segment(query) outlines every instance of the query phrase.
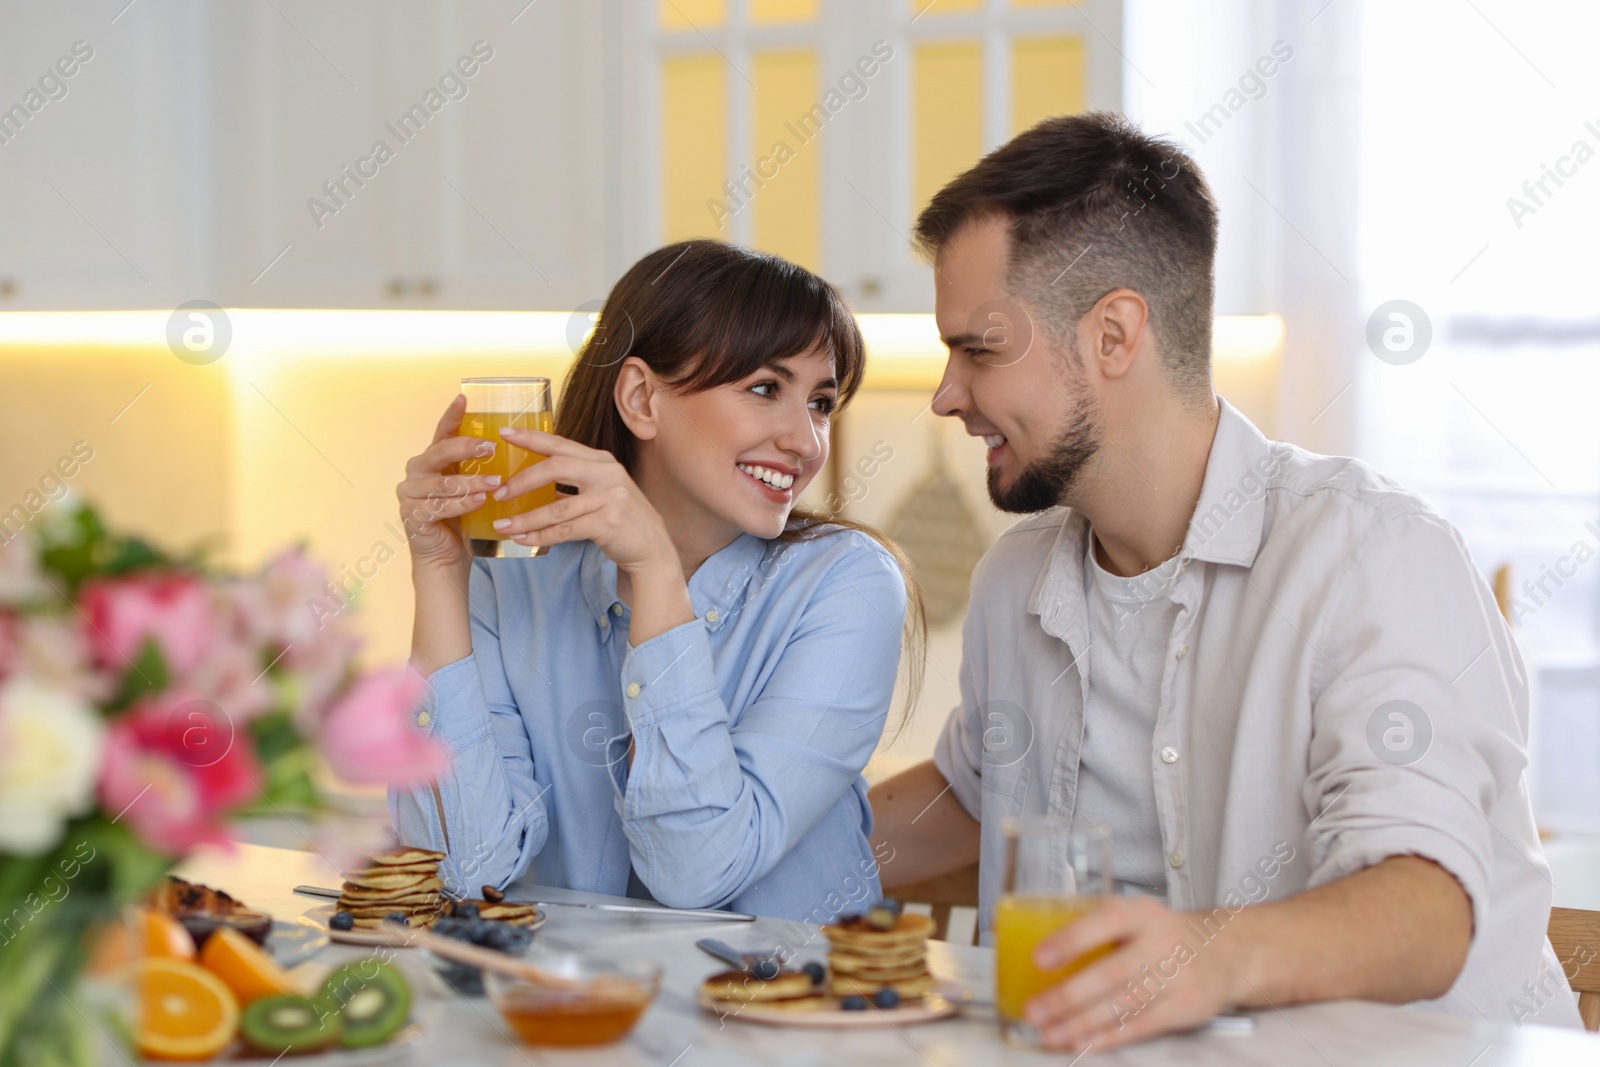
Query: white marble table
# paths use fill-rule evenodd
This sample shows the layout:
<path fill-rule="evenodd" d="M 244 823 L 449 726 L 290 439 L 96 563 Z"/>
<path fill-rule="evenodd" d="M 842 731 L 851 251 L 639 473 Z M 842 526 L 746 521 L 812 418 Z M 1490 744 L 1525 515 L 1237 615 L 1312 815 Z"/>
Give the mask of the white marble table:
<path fill-rule="evenodd" d="M 978 995 L 966 1015 L 925 1026 L 850 1032 L 779 1029 L 718 1018 L 697 1008 L 693 997 L 699 981 L 722 966 L 693 946 L 696 939 L 712 935 L 741 948 L 769 948 L 777 941 L 800 948 L 800 960 L 826 956 L 820 935 L 809 947 L 795 943 L 796 924 L 767 919 L 744 923 L 628 916 L 556 905 L 539 937 L 546 944 L 656 961 L 665 968 L 661 995 L 631 1035 L 620 1044 L 585 1052 L 536 1049 L 515 1043 L 487 1000 L 452 998 L 439 1025 L 421 1043 L 397 1054 L 394 1063 L 424 1065 L 488 1064 L 515 1067 L 549 1063 L 611 1063 L 677 1067 L 743 1063 L 913 1065 L 925 1067 L 965 1064 L 1068 1064 L 1071 1057 L 1027 1053 L 999 1041 L 992 1006 L 992 953 L 986 949 L 932 942 L 929 959 L 937 975 L 966 982 Z M 1109 1065 L 1305 1064 L 1320 1067 L 1554 1067 L 1600 1064 L 1600 1037 L 1540 1027 L 1461 1019 L 1437 1013 L 1355 1001 L 1256 1013 L 1254 1031 L 1240 1034 L 1205 1032 L 1168 1037 L 1122 1052 L 1084 1058 L 1082 1062 Z M 338 885 L 337 870 L 314 853 L 239 844 L 232 858 L 209 852 L 193 858 L 179 872 L 224 890 L 287 921 L 327 901 L 292 893 L 294 884 Z M 590 894 L 540 888 L 540 900 L 614 900 Z M 323 950 L 330 960 L 360 953 L 343 945 Z"/>

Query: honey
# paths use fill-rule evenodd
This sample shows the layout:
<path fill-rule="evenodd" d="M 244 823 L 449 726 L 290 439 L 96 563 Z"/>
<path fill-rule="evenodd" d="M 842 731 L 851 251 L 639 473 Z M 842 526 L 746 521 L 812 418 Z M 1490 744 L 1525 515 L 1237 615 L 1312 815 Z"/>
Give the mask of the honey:
<path fill-rule="evenodd" d="M 509 991 L 496 999 L 496 1006 L 519 1038 L 525 1043 L 544 1046 L 584 1046 L 605 1044 L 617 1041 L 631 1030 L 649 1005 L 651 998 L 647 990 L 635 987 L 632 991 L 612 990 L 599 994 L 579 994 L 567 997 L 553 996 L 547 992 Z"/>

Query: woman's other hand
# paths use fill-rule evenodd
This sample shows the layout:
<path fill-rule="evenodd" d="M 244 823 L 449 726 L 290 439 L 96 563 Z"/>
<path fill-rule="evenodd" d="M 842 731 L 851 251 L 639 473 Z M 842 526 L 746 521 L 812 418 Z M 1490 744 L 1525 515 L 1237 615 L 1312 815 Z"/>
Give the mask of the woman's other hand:
<path fill-rule="evenodd" d="M 457 463 L 490 454 L 503 444 L 470 437 L 457 436 L 467 400 L 464 395 L 456 395 L 439 420 L 429 447 L 407 461 L 405 479 L 396 486 L 402 520 L 407 530 L 413 567 L 459 570 L 469 567 L 472 555 L 460 530 L 459 517 L 482 506 L 490 493 L 501 484 L 499 476 L 467 476 L 456 472 Z"/>

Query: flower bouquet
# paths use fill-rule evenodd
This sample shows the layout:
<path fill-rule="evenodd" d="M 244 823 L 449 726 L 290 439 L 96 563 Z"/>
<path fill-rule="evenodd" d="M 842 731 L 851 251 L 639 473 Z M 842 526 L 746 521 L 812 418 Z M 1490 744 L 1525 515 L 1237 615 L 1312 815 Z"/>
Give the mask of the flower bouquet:
<path fill-rule="evenodd" d="M 92 1024 L 74 994 L 90 948 L 84 932 L 148 893 L 180 858 L 200 844 L 227 842 L 227 823 L 240 817 L 306 815 L 324 807 L 312 772 L 320 759 L 334 775 L 352 783 L 414 785 L 434 779 L 446 763 L 444 749 L 408 725 L 425 683 L 407 667 L 361 672 L 354 662 L 359 645 L 327 576 L 298 550 L 281 553 L 253 576 L 223 574 L 196 556 L 171 558 L 142 540 L 109 533 L 91 508 L 75 507 L 40 516 L 27 530 L 0 544 L 0 1065 L 78 1063 L 88 1058 Z"/>

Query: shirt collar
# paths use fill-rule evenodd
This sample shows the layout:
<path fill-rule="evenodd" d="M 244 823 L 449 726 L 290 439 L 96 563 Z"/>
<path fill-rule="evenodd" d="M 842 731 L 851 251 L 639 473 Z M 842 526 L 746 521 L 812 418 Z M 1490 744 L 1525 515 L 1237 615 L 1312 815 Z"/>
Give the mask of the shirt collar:
<path fill-rule="evenodd" d="M 1264 523 L 1265 491 L 1277 462 L 1264 435 L 1243 414 L 1219 396 L 1220 413 L 1208 459 L 1201 492 L 1180 552 L 1181 563 L 1191 559 L 1251 567 L 1259 550 Z M 1082 589 L 1089 533 L 1089 521 L 1076 509 L 1062 507 L 1060 534 L 1040 571 L 1029 598 L 1027 612 L 1043 616 L 1044 601 L 1061 589 Z"/>
<path fill-rule="evenodd" d="M 712 632 L 721 628 L 744 602 L 749 584 L 763 568 L 769 542 L 749 534 L 742 534 L 703 562 L 688 583 L 691 605 Z M 580 583 L 587 608 L 603 632 L 609 632 L 613 620 L 626 613 L 626 607 L 619 613 L 612 609 L 617 603 L 617 565 L 593 542 L 586 542 L 579 566 Z"/>
<path fill-rule="evenodd" d="M 1260 547 L 1263 532 L 1266 490 L 1277 463 L 1265 437 L 1241 412 L 1219 397 L 1220 415 L 1209 456 L 1203 485 L 1181 549 L 1181 556 L 1217 563 L 1252 566 Z"/>

